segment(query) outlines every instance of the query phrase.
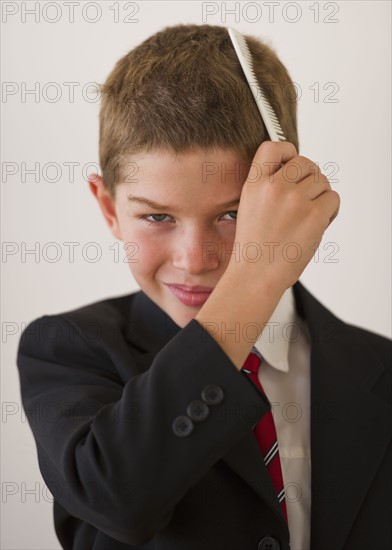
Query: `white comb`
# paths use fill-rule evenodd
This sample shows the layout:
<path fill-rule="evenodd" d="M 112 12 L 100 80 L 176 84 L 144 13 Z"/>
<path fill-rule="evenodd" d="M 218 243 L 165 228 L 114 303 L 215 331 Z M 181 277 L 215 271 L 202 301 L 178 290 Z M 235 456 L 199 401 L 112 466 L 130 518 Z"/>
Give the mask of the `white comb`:
<path fill-rule="evenodd" d="M 285 137 L 275 112 L 260 86 L 254 72 L 252 56 L 246 41 L 245 37 L 233 28 L 229 27 L 228 32 L 244 73 L 255 100 L 265 125 L 271 141 L 286 141 Z"/>

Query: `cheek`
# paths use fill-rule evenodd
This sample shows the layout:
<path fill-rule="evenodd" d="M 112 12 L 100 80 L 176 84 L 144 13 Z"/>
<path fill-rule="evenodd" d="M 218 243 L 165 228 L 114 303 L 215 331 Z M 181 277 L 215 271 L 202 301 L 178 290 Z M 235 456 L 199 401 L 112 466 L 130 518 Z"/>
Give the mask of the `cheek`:
<path fill-rule="evenodd" d="M 162 263 L 164 263 L 167 253 L 161 243 L 150 234 L 150 236 L 146 230 L 142 231 L 133 231 L 127 240 L 129 244 L 129 250 L 132 250 L 132 254 L 136 261 L 130 262 L 130 268 L 133 272 L 147 275 L 156 271 Z"/>

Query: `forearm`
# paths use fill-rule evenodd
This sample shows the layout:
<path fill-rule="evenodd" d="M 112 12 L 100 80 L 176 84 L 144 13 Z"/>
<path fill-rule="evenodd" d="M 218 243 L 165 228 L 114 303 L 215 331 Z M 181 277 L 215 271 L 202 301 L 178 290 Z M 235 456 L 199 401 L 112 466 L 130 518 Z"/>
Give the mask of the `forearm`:
<path fill-rule="evenodd" d="M 227 269 L 210 296 L 198 313 L 195 318 L 216 341 L 231 360 L 239 371 L 255 343 L 256 342 L 277 306 L 285 290 L 280 285 L 261 276 L 255 277 L 247 267 L 237 266 L 233 269 Z"/>

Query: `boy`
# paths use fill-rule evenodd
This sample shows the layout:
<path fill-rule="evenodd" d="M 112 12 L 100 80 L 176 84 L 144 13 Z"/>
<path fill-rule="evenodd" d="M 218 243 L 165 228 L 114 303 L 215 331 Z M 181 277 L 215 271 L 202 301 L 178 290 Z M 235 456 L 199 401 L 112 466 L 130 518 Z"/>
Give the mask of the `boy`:
<path fill-rule="evenodd" d="M 284 143 L 270 142 L 233 49 L 226 28 L 206 25 L 177 25 L 155 34 L 119 60 L 104 85 L 100 121 L 100 158 L 102 177 L 90 176 L 91 189 L 114 236 L 125 243 L 130 269 L 142 290 L 129 295 L 112 298 L 60 314 L 40 317 L 27 327 L 19 344 L 18 361 L 23 405 L 36 441 L 40 468 L 45 481 L 54 496 L 54 519 L 57 536 L 65 550 L 101 550 L 135 548 L 162 550 L 279 550 L 384 549 L 390 548 L 389 503 L 390 429 L 385 417 L 390 411 L 390 342 L 386 338 L 342 322 L 318 302 L 298 281 L 339 207 L 339 197 L 312 161 L 298 154 L 295 93 L 289 75 L 272 50 L 252 37 L 247 37 L 256 72 L 268 94 L 288 141 Z M 273 404 L 277 441 L 274 445 L 274 464 L 283 477 L 284 489 L 279 493 L 260 442 L 265 435 L 263 420 L 270 418 Z M 248 359 L 260 358 L 259 371 L 251 377 Z M 299 252 L 294 260 L 287 247 L 291 242 Z M 54 405 L 59 414 L 51 421 L 47 413 Z M 260 338 L 274 327 L 273 338 Z M 287 414 L 290 404 L 298 414 Z"/>

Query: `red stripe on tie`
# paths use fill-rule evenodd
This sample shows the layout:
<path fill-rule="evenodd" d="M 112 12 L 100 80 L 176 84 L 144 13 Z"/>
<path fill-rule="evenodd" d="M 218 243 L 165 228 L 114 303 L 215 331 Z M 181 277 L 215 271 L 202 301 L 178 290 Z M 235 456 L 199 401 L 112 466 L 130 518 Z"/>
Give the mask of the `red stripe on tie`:
<path fill-rule="evenodd" d="M 269 459 L 268 454 L 270 450 L 274 448 L 276 452 L 277 444 L 277 437 L 272 412 L 270 411 L 264 415 L 253 429 L 258 444 L 266 463 Z M 278 449 L 273 458 L 267 465 L 267 468 L 277 494 L 278 495 L 281 493 L 284 486 L 279 451 Z M 259 355 L 253 352 L 251 352 L 244 363 L 242 367 L 247 373 L 249 377 L 260 391 L 266 395 L 264 390 L 258 378 L 258 372 L 261 362 Z M 288 524 L 286 501 L 283 490 L 283 497 L 280 502 L 283 514 Z"/>

